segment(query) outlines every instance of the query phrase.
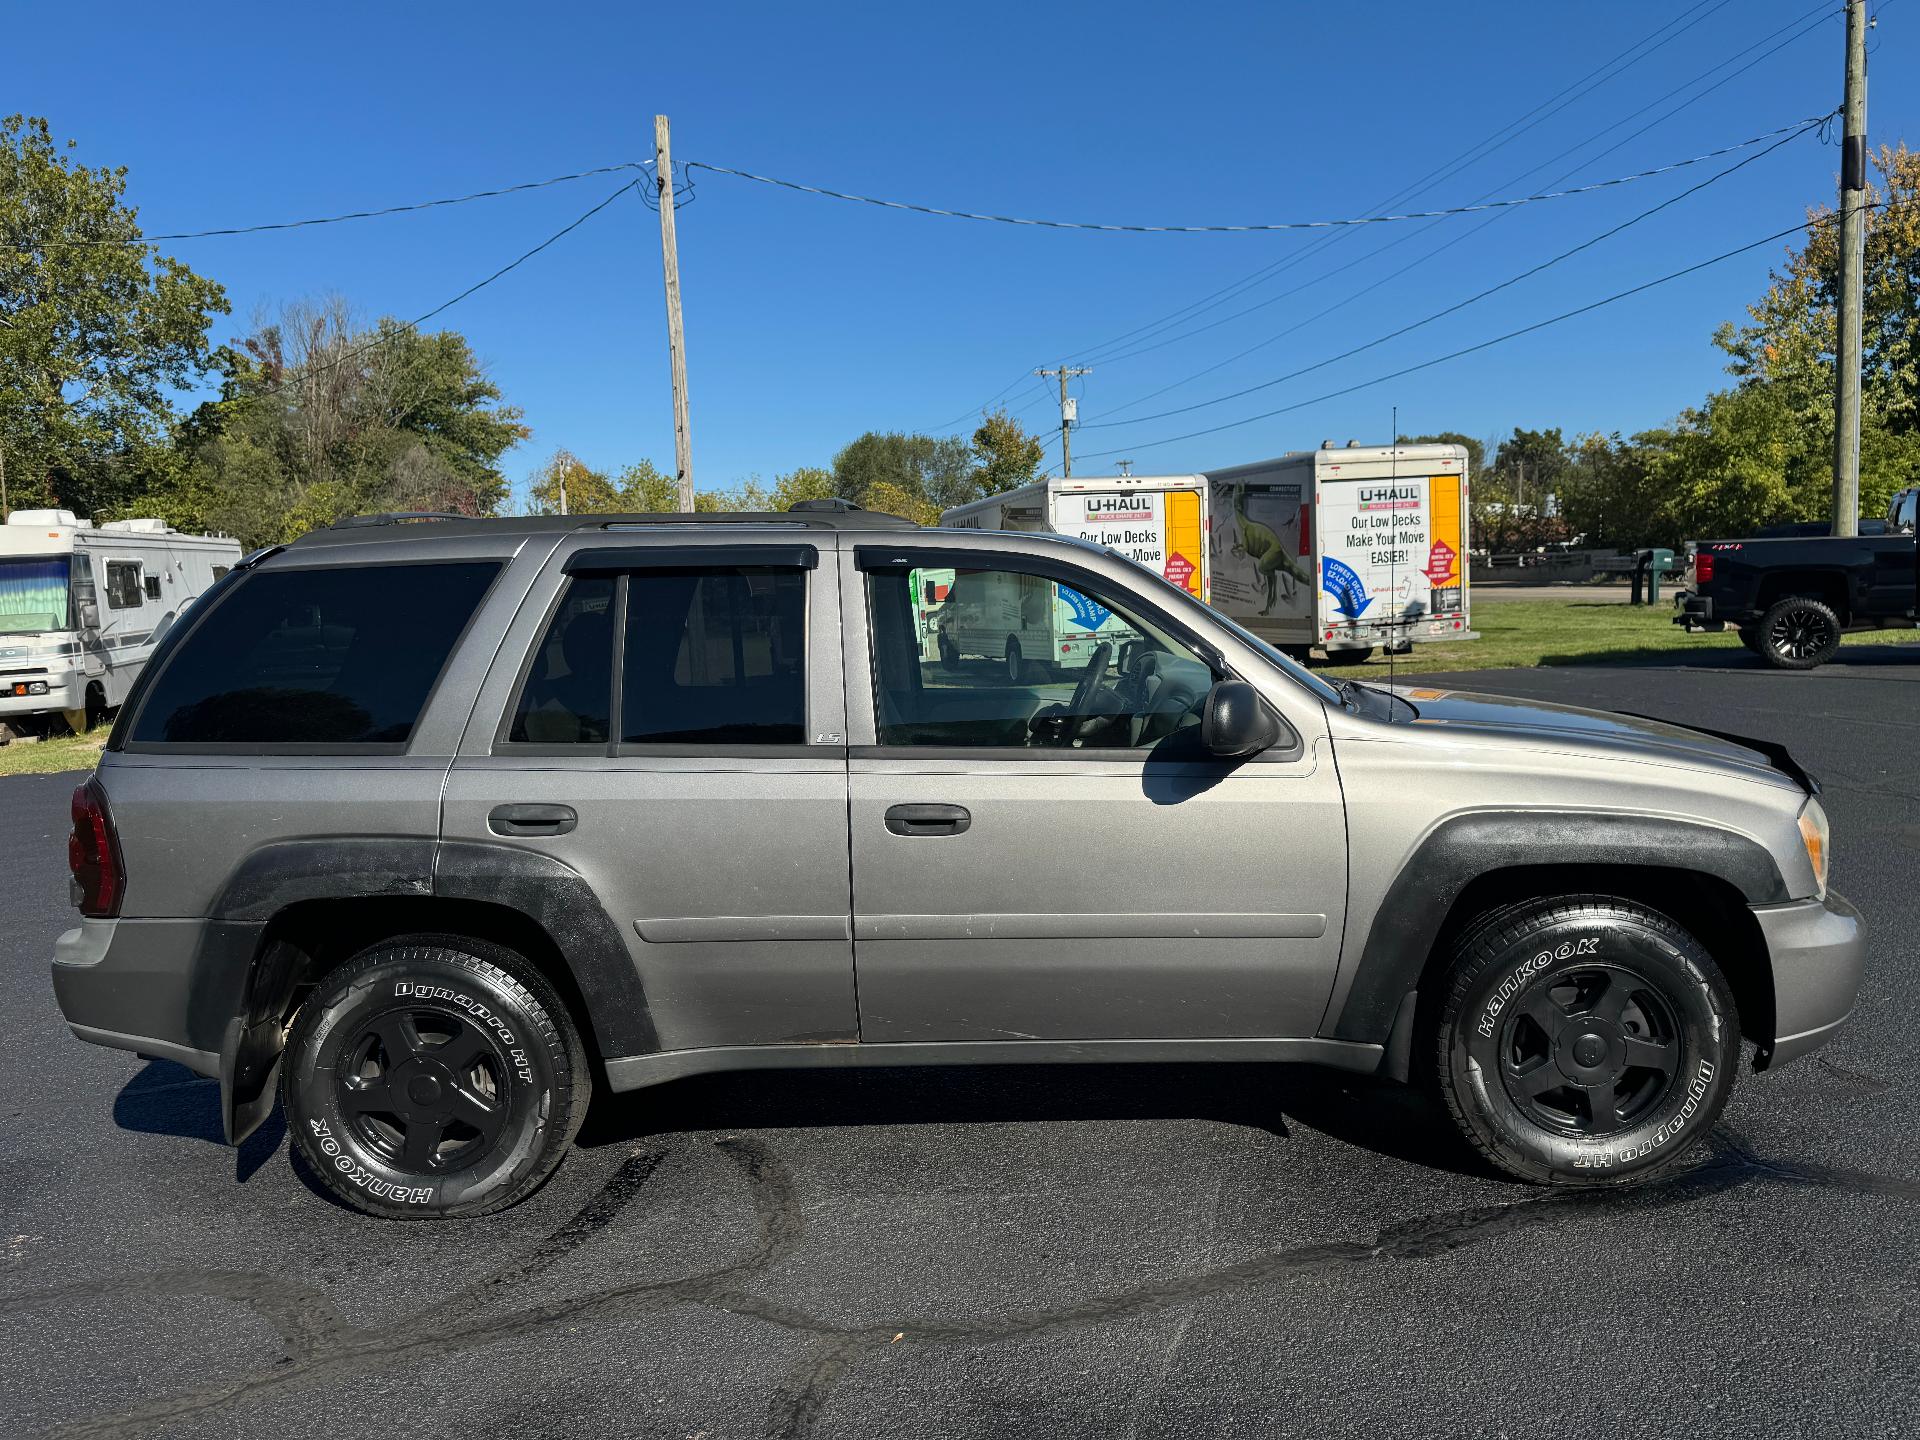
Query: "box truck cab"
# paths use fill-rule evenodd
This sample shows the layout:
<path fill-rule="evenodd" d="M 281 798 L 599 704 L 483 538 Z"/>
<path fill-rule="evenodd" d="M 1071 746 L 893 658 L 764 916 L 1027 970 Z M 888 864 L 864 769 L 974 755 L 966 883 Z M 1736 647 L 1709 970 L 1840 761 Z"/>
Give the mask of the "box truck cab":
<path fill-rule="evenodd" d="M 78 732 L 120 705 L 155 645 L 179 614 L 240 560 L 240 546 L 231 538 L 184 535 L 158 519 L 125 519 L 94 525 L 67 510 L 14 510 L 0 527 L 0 741 L 42 727 L 57 716 Z"/>

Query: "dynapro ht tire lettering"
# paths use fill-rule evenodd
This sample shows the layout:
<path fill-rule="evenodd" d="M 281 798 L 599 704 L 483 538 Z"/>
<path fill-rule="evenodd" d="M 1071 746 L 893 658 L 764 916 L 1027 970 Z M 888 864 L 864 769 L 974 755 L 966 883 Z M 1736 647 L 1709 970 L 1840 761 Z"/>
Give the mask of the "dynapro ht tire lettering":
<path fill-rule="evenodd" d="M 324 1185 L 344 1202 L 370 1214 L 399 1218 L 469 1217 L 507 1207 L 533 1191 L 559 1164 L 585 1115 L 591 1084 L 583 1047 L 562 1001 L 535 967 L 511 950 L 460 937 L 421 935 L 381 942 L 327 975 L 303 1005 L 292 1029 L 282 1069 L 282 1095 L 293 1145 Z"/>
<path fill-rule="evenodd" d="M 1520 1179 L 1542 1183 L 1597 1185 L 1641 1180 L 1673 1168 L 1710 1130 L 1732 1088 L 1739 1056 L 1739 1023 L 1728 984 L 1704 947 L 1687 931 L 1657 912 L 1624 899 L 1592 896 L 1511 906 L 1483 919 L 1460 936 L 1438 1017 L 1434 1059 L 1440 1093 L 1463 1136 L 1496 1166 Z"/>

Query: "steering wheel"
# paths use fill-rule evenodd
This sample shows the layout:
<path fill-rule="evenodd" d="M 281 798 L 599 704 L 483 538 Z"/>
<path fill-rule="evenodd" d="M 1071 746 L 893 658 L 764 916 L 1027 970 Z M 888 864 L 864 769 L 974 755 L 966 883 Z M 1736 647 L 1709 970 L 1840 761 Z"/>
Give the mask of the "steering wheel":
<path fill-rule="evenodd" d="M 1067 743 L 1080 737 L 1094 719 L 1101 718 L 1083 713 L 1089 706 L 1106 674 L 1113 648 L 1110 642 L 1103 641 L 1096 645 L 1069 702 L 1070 726 L 1067 733 Z"/>

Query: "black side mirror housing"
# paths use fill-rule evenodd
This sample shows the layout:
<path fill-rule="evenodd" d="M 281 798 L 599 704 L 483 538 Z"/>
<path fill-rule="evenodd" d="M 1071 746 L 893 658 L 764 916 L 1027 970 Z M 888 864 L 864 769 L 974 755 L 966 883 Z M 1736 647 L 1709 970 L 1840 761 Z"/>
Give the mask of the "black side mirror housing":
<path fill-rule="evenodd" d="M 1288 731 L 1285 724 L 1253 686 L 1243 681 L 1223 679 L 1212 686 L 1206 698 L 1202 719 L 1202 742 L 1210 753 L 1219 758 L 1245 759 L 1278 745 Z"/>

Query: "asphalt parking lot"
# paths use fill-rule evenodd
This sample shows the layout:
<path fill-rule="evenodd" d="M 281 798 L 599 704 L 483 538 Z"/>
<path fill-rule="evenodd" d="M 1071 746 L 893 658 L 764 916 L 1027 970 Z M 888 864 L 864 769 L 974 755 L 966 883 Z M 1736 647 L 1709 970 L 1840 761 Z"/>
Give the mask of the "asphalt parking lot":
<path fill-rule="evenodd" d="M 1920 645 L 1850 647 L 1821 672 L 1783 676 L 1724 649 L 1657 666 L 1492 672 L 1434 683 L 1626 709 L 1784 741 L 1825 783 L 1836 842 L 1835 885 L 1867 915 L 1873 952 L 1855 1023 L 1818 1058 L 1743 1082 L 1694 1170 L 1638 1193 L 1530 1191 L 1475 1170 L 1413 1093 L 1351 1078 L 1259 1067 L 935 1071 L 711 1077 L 600 1102 L 579 1145 L 552 1183 L 517 1210 L 484 1221 L 405 1225 L 364 1219 L 323 1199 L 291 1165 L 278 1118 L 237 1153 L 221 1147 L 213 1082 L 71 1040 L 55 1010 L 46 971 L 54 936 L 69 924 L 63 849 L 71 775 L 0 778 L 8 862 L 0 872 L 0 1229 L 0 1434 L 763 1437 L 1893 1433 L 1920 1428 L 1920 745 Z"/>

